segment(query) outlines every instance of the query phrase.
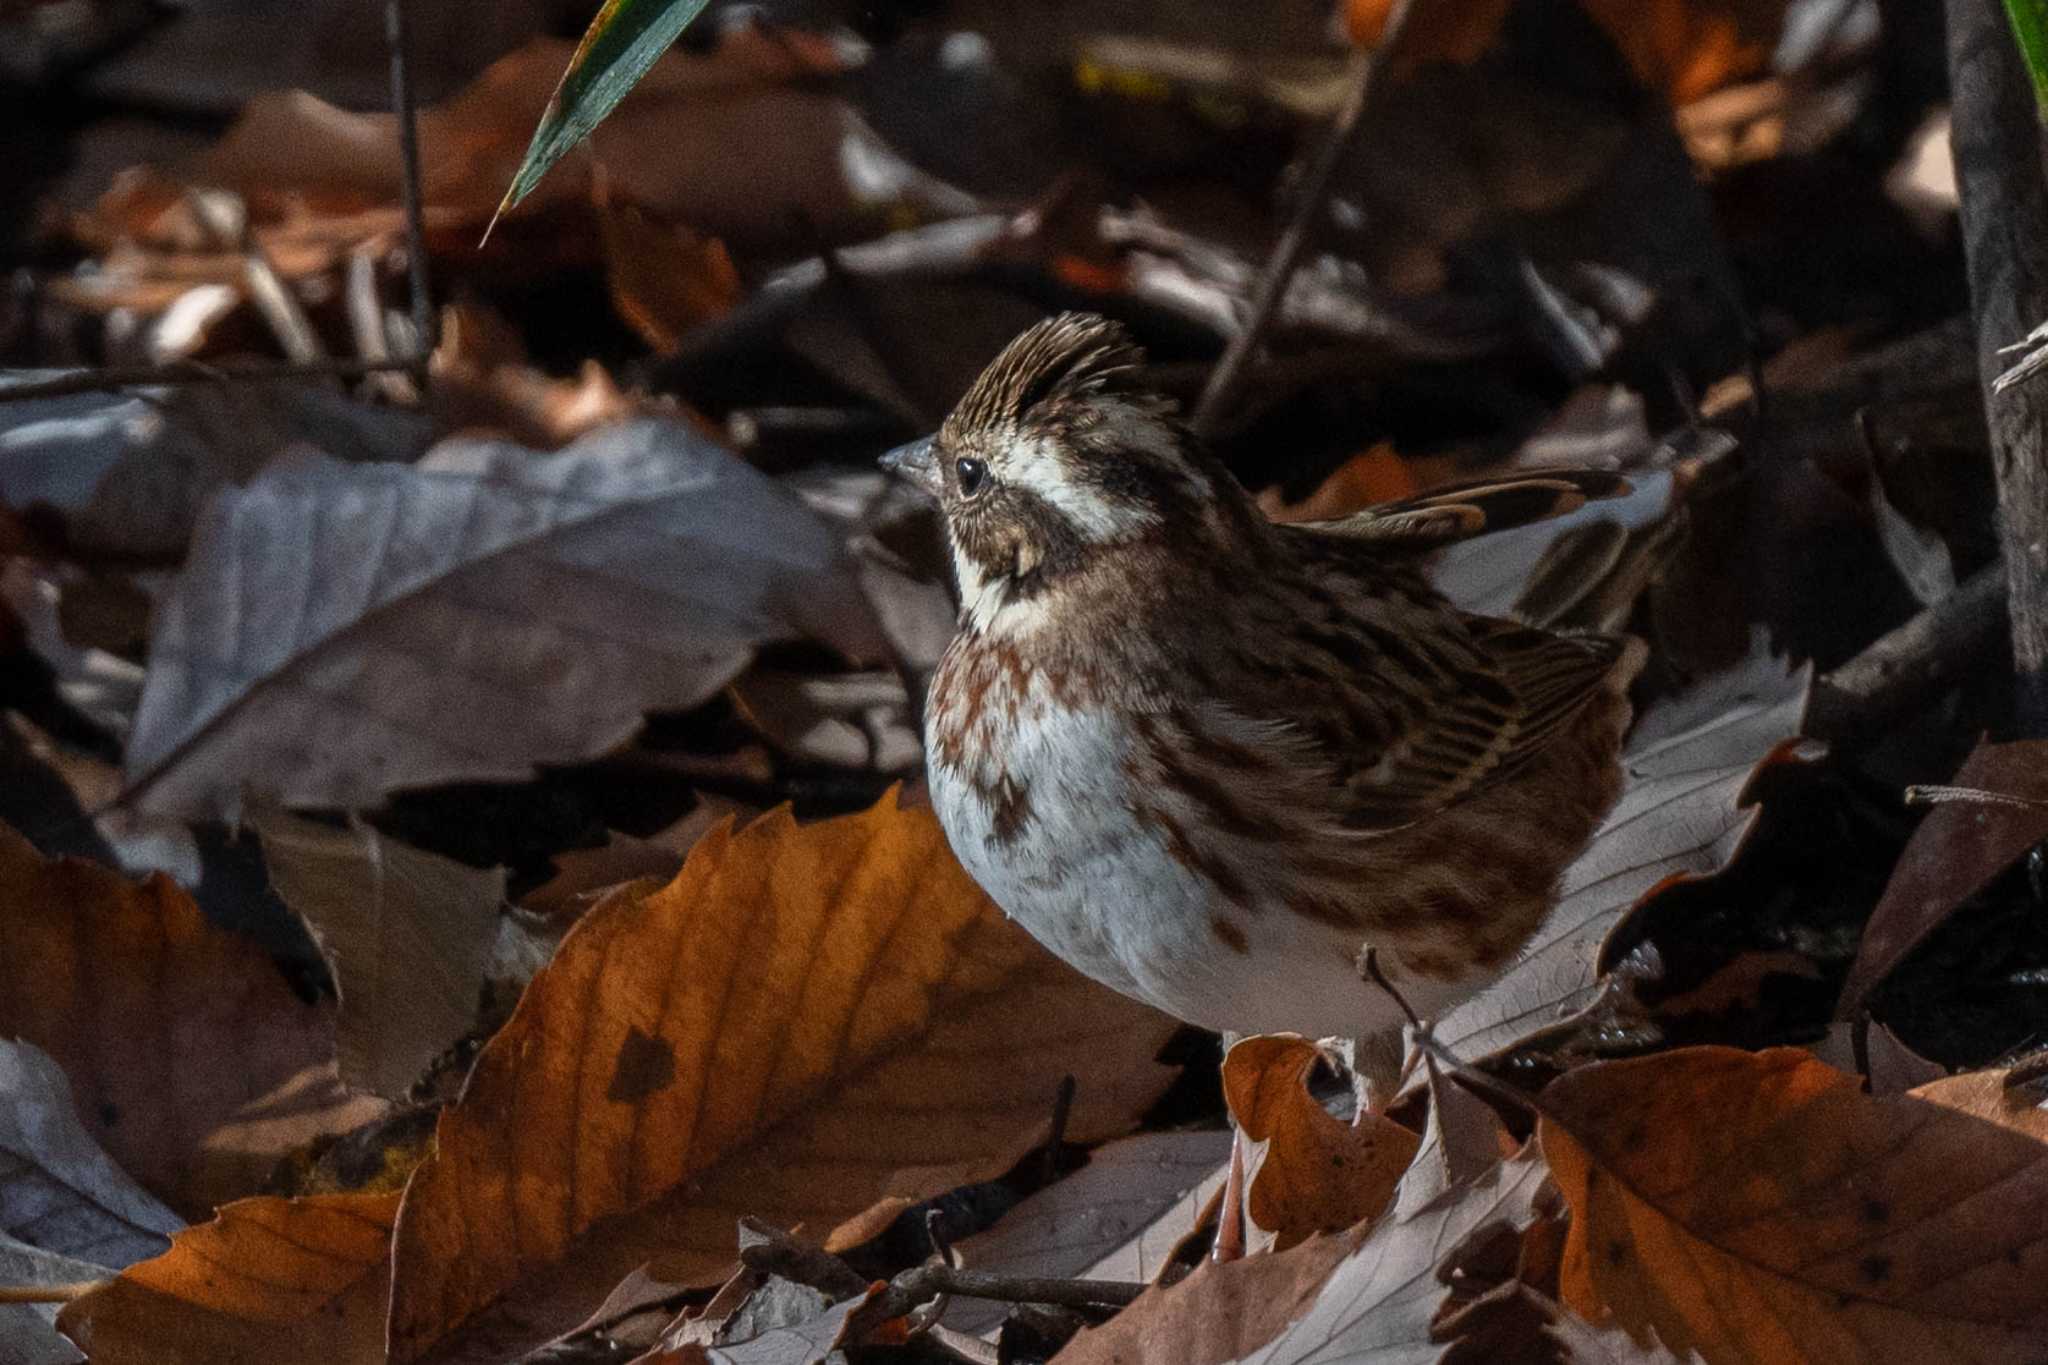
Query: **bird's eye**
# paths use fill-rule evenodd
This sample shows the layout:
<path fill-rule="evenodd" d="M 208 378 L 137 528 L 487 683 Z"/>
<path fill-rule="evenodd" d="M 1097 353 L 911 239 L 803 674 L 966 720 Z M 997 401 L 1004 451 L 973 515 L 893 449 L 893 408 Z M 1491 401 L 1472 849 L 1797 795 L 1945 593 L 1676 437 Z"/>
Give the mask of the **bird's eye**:
<path fill-rule="evenodd" d="M 972 497 L 980 491 L 987 479 L 987 467 L 982 461 L 970 458 L 961 458 L 956 461 L 956 471 L 961 496 Z"/>

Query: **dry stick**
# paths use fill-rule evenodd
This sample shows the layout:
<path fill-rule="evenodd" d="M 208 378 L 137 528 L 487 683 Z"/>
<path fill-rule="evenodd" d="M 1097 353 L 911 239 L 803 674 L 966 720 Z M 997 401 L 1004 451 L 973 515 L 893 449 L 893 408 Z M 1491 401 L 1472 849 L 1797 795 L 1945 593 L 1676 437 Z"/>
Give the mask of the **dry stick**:
<path fill-rule="evenodd" d="M 1994 641 L 2005 618 L 2006 576 L 1997 565 L 1979 571 L 1948 596 L 1875 641 L 1853 659 L 1815 680 L 1804 729 L 1808 735 L 1844 745 L 1872 738 L 1930 702 L 1968 673 Z"/>
<path fill-rule="evenodd" d="M 416 100 L 409 65 L 410 37 L 407 0 L 386 0 L 386 37 L 389 50 L 394 111 L 397 122 L 402 169 L 401 190 L 406 229 L 415 377 L 424 386 L 428 380 L 428 359 L 436 347 L 436 319 L 431 302 L 424 232 L 422 179 Z"/>
<path fill-rule="evenodd" d="M 2036 381 L 1995 392 L 2002 347 L 2023 337 L 2048 316 L 2048 181 L 2043 175 L 2041 126 L 2028 80 L 1999 0 L 1946 0 L 1947 38 L 1953 101 L 1953 142 L 1979 366 L 1996 476 L 2013 651 L 2016 713 L 2024 735 L 2048 736 L 2048 388 Z"/>
<path fill-rule="evenodd" d="M 1261 278 L 1250 311 L 1240 332 L 1231 340 L 1208 381 L 1191 421 L 1198 435 L 1212 436 L 1240 388 L 1249 359 L 1271 326 L 1290 281 L 1319 223 L 1336 171 L 1352 151 L 1364 126 L 1363 115 L 1374 87 L 1399 45 L 1415 0 L 1394 0 L 1377 46 L 1358 61 L 1355 77 L 1327 138 L 1303 184 L 1294 215 L 1283 232 Z"/>
<path fill-rule="evenodd" d="M 952 1267 L 934 1261 L 901 1273 L 860 1312 L 877 1323 L 904 1315 L 917 1305 L 940 1294 L 1016 1303 L 1035 1303 L 1074 1308 L 1103 1307 L 1120 1308 L 1135 1300 L 1148 1288 L 1144 1283 L 1006 1275 L 992 1272 Z"/>
<path fill-rule="evenodd" d="M 879 1322 L 898 1317 L 941 1294 L 1020 1303 L 1039 1303 L 1065 1307 L 1122 1307 L 1141 1295 L 1147 1286 L 1141 1283 L 1007 1275 L 933 1262 L 902 1272 L 859 1311 L 866 1321 Z M 749 1239 L 740 1249 L 740 1261 L 748 1268 L 816 1288 L 837 1300 L 865 1292 L 870 1284 L 836 1255 L 800 1244 L 787 1233 L 754 1217 L 740 1220 Z"/>
<path fill-rule="evenodd" d="M 1042 1160 L 1041 1183 L 1049 1185 L 1057 1178 L 1059 1152 L 1064 1142 L 1072 1107 L 1077 1091 L 1077 1083 L 1074 1075 L 1068 1074 L 1062 1078 L 1056 1091 L 1054 1106 Z"/>
<path fill-rule="evenodd" d="M 268 362 L 217 365 L 191 360 L 148 366 L 112 367 L 78 372 L 49 380 L 17 385 L 0 385 L 0 404 L 42 400 L 132 388 L 322 378 L 358 378 L 369 374 L 416 369 L 416 360 L 367 361 L 351 359 L 335 359 L 316 363 Z"/>
<path fill-rule="evenodd" d="M 98 1280 L 64 1284 L 30 1285 L 0 1285 L 0 1305 L 41 1304 L 67 1304 L 112 1281 Z"/>

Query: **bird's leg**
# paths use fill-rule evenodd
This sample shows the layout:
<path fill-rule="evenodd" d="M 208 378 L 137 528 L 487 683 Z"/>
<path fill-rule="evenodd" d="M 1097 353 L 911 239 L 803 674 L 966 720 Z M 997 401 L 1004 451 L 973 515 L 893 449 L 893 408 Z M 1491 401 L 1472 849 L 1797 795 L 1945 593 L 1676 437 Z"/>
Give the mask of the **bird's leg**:
<path fill-rule="evenodd" d="M 1363 1035 L 1356 1041 L 1353 1069 L 1361 1112 L 1381 1116 L 1406 1086 L 1423 1054 L 1420 1046 L 1408 1050 L 1400 1028 Z M 1396 987 L 1388 979 L 1379 962 L 1377 949 L 1368 945 L 1359 956 L 1358 969 L 1362 978 L 1390 996 L 1420 1040 L 1427 1036 L 1428 1025 L 1422 1021 Z"/>

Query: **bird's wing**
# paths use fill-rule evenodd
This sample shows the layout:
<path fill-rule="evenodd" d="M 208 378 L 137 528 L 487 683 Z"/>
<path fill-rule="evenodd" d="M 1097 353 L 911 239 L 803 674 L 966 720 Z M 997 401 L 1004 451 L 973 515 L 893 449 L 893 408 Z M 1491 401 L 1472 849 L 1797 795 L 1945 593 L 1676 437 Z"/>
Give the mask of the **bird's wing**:
<path fill-rule="evenodd" d="M 1446 485 L 1408 499 L 1370 507 L 1343 519 L 1295 524 L 1297 530 L 1420 552 L 1494 531 L 1530 524 L 1575 511 L 1588 501 L 1624 495 L 1631 490 L 1626 478 L 1604 471 L 1563 469 L 1534 474 L 1493 478 Z"/>
<path fill-rule="evenodd" d="M 1393 830 L 1475 794 L 1518 771 L 1595 696 L 1625 685 L 1641 659 L 1641 645 L 1624 636 L 1562 636 L 1504 621 L 1466 617 L 1474 650 L 1470 663 L 1422 678 L 1403 678 L 1394 703 L 1381 709 L 1394 722 L 1382 741 L 1354 753 L 1331 754 L 1338 818 L 1355 830 Z"/>

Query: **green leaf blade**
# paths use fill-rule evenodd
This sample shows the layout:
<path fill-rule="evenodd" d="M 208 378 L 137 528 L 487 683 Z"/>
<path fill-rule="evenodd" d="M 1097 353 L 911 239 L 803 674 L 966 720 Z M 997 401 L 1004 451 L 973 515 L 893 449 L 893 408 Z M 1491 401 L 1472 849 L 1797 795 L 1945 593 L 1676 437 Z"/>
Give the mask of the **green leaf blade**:
<path fill-rule="evenodd" d="M 545 111 L 498 212 L 500 216 L 529 195 L 555 163 L 575 147 L 607 116 L 706 6 L 709 0 L 607 0 L 586 32 Z"/>
<path fill-rule="evenodd" d="M 2035 90 L 2038 110 L 2048 119 L 2048 0 L 2003 0 L 2012 31 Z"/>

